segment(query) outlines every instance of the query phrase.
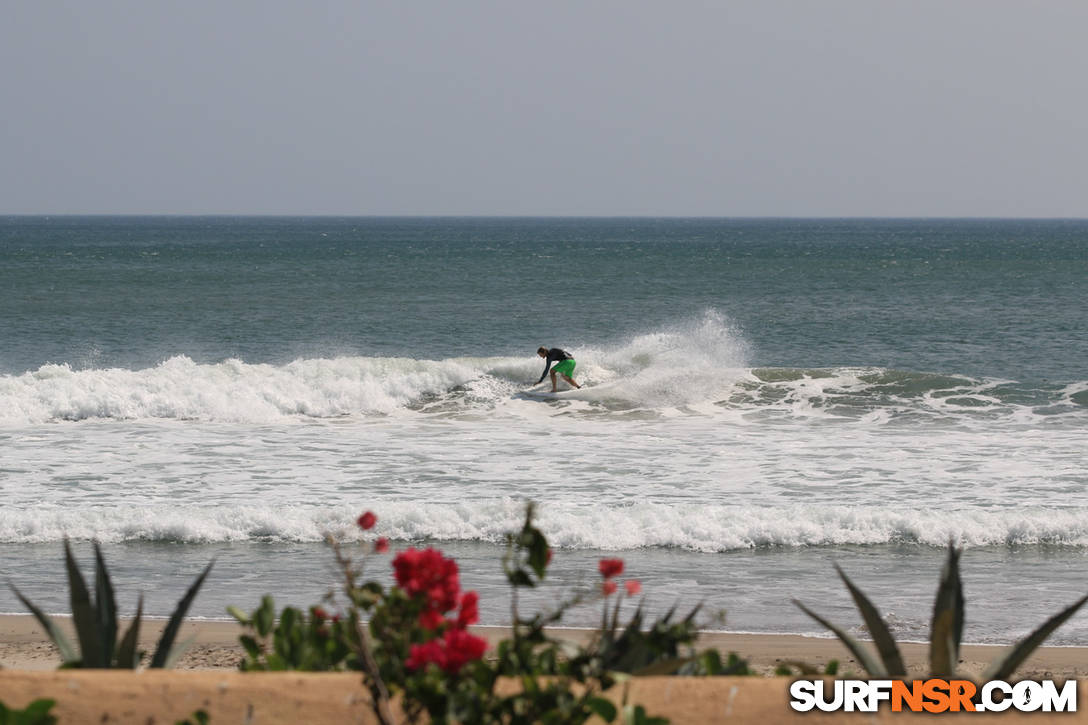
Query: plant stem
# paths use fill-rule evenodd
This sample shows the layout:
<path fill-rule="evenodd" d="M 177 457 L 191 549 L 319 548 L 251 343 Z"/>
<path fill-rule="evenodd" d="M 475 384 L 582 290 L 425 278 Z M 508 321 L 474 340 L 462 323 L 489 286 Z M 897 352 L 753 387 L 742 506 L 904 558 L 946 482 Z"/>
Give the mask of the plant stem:
<path fill-rule="evenodd" d="M 343 574 L 345 591 L 349 603 L 350 613 L 353 617 L 365 674 L 365 683 L 371 691 L 373 701 L 373 709 L 381 725 L 396 725 L 396 721 L 392 714 L 388 689 L 382 677 L 369 645 L 361 614 L 352 595 L 355 588 L 355 574 L 352 569 L 351 560 L 343 554 L 339 542 L 330 537 L 329 542 Z"/>

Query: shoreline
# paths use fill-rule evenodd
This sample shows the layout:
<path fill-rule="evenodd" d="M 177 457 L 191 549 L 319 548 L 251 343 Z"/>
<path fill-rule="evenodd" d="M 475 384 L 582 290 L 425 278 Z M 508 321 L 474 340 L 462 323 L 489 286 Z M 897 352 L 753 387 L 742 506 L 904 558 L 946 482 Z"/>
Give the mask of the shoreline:
<path fill-rule="evenodd" d="M 839 674 L 865 675 L 850 653 L 837 639 L 785 634 L 761 634 L 708 631 L 701 634 L 696 644 L 698 649 L 717 648 L 724 656 L 733 651 L 746 660 L 755 673 L 770 676 L 782 662 L 799 661 L 821 669 L 831 660 L 839 660 Z M 242 628 L 236 622 L 222 620 L 185 620 L 176 641 L 191 643 L 176 665 L 176 670 L 236 670 L 244 652 L 237 640 Z M 9 670 L 54 670 L 61 664 L 58 653 L 33 615 L 0 615 L 0 667 Z M 1070 678 L 1088 676 L 1088 646 L 1044 646 L 1035 651 L 1016 673 L 1018 679 Z M 971 644 L 961 647 L 961 674 L 977 677 L 1007 646 Z M 910 676 L 926 674 L 928 644 L 903 641 L 900 645 Z M 142 649 L 153 650 L 167 619 L 143 620 L 139 640 Z M 583 644 L 595 630 L 556 627 L 549 630 L 553 637 Z M 509 626 L 478 626 L 470 629 L 493 645 L 509 633 Z M 65 634 L 71 634 L 70 618 L 56 617 Z"/>

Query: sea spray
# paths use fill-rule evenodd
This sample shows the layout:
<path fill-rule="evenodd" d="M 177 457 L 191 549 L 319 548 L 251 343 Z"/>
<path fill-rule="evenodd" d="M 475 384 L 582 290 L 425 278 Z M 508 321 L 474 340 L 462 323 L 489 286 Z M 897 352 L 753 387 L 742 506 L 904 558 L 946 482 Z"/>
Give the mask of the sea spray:
<path fill-rule="evenodd" d="M 173 356 L 152 368 L 129 370 L 118 368 L 74 370 L 69 364 L 50 364 L 25 374 L 0 376 L 0 423 L 17 424 L 54 421 L 171 419 L 196 421 L 266 423 L 289 420 L 384 415 L 406 410 L 484 412 L 505 401 L 540 376 L 537 358 L 528 351 L 524 358 L 492 357 L 429 360 L 408 358 L 352 357 L 296 360 L 285 365 L 251 364 L 232 358 L 216 364 L 199 364 L 184 355 Z M 579 362 L 578 376 L 591 386 L 614 383 L 608 397 L 627 407 L 658 407 L 711 400 L 729 383 L 728 370 L 735 378 L 742 365 L 746 344 L 721 315 L 710 311 L 698 320 L 642 335 L 608 349 L 573 349 Z"/>

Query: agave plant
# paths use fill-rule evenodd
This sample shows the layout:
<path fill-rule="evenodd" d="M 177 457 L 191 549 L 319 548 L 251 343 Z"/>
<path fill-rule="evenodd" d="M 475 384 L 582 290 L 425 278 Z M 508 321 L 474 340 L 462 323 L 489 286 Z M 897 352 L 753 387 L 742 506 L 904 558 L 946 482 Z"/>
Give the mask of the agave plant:
<path fill-rule="evenodd" d="M 134 669 L 138 666 L 142 653 L 136 650 L 142 616 L 143 597 L 139 598 L 136 614 L 119 643 L 117 609 L 112 584 L 98 542 L 94 543 L 96 563 L 95 572 L 95 595 L 93 600 L 66 538 L 64 545 L 73 623 L 77 636 L 79 648 L 78 652 L 54 621 L 31 602 L 9 581 L 9 585 L 21 602 L 32 612 L 59 650 L 65 668 L 111 668 Z M 161 636 L 149 666 L 153 668 L 170 667 L 184 648 L 172 646 L 186 613 L 213 565 L 213 560 L 201 573 L 178 604 Z"/>
<path fill-rule="evenodd" d="M 964 600 L 959 569 L 960 551 L 950 542 L 937 593 L 931 623 L 930 650 L 930 670 L 932 675 L 947 678 L 955 675 L 964 624 Z M 849 591 L 874 641 L 878 657 L 874 656 L 844 630 L 818 615 L 797 600 L 792 601 L 810 617 L 833 632 L 854 655 L 870 677 L 877 679 L 906 677 L 906 668 L 897 643 L 874 605 L 836 564 L 836 569 Z M 1034 631 L 1001 654 L 980 676 L 980 681 L 1005 680 L 1060 626 L 1088 601 L 1086 595 L 1047 620 Z"/>

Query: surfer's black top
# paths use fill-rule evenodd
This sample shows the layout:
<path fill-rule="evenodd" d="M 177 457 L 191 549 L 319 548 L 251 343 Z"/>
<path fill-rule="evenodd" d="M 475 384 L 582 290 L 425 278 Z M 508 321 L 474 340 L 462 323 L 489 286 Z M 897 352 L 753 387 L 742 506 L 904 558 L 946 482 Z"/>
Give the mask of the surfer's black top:
<path fill-rule="evenodd" d="M 548 374 L 551 366 L 554 362 L 559 362 L 564 360 L 573 359 L 573 356 L 561 349 L 557 348 L 552 348 L 548 350 L 546 358 L 546 366 L 538 382 L 538 384 L 543 381 Z"/>

